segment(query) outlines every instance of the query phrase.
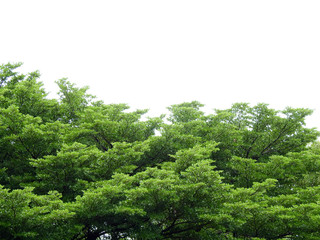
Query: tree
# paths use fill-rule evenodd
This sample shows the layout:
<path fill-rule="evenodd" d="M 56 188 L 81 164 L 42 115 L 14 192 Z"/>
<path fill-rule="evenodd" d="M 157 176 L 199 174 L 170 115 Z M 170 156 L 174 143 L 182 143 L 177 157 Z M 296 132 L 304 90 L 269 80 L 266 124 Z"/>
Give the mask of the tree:
<path fill-rule="evenodd" d="M 30 240 L 41 239 L 91 240 L 106 239 L 132 239 L 255 240 L 278 240 L 320 239 L 320 209 L 319 204 L 320 198 L 320 144 L 317 140 L 319 131 L 305 127 L 305 119 L 313 112 L 309 109 L 291 108 L 276 110 L 262 103 L 252 107 L 246 103 L 237 103 L 226 109 L 207 114 L 200 109 L 204 104 L 194 101 L 169 106 L 169 117 L 142 118 L 148 110 L 130 111 L 128 104 L 105 104 L 87 93 L 88 87 L 79 88 L 65 79 L 58 80 L 60 100 L 48 99 L 38 72 L 22 74 L 16 70 L 22 63 L 0 65 L 0 239 Z"/>

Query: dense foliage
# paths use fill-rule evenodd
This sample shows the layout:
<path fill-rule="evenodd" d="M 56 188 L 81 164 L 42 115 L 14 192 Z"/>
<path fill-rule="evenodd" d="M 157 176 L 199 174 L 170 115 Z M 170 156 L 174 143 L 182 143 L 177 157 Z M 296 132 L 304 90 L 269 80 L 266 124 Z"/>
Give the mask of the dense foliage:
<path fill-rule="evenodd" d="M 141 118 L 148 110 L 129 111 L 127 104 L 105 104 L 87 93 L 87 88 L 79 88 L 65 79 L 58 80 L 60 100 L 48 99 L 37 72 L 22 74 L 15 70 L 22 64 L 7 64 L 0 67 L 0 239 L 57 239 L 76 240 L 111 239 L 226 239 L 230 240 L 251 239 L 320 239 L 320 145 L 316 142 L 320 132 L 305 127 L 305 118 L 313 113 L 310 109 L 290 108 L 280 111 L 269 108 L 267 104 L 259 104 L 253 107 L 245 103 L 238 103 L 225 110 L 217 110 L 209 115 L 201 111 L 202 104 L 196 101 L 169 106 L 169 117 Z"/>

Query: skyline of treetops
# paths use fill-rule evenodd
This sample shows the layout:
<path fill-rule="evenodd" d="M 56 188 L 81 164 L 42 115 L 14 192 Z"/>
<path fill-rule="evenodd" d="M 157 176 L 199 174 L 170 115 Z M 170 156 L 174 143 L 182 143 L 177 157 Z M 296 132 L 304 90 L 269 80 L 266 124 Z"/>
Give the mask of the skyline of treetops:
<path fill-rule="evenodd" d="M 8 63 L 0 66 L 0 239 L 29 240 L 47 239 L 58 240 L 139 239 L 248 240 L 263 240 L 280 239 L 285 240 L 320 239 L 320 144 L 318 140 L 320 133 L 318 129 L 305 127 L 305 119 L 313 113 L 311 109 L 290 107 L 280 110 L 272 109 L 265 102 L 252 106 L 248 103 L 234 103 L 229 109 L 217 109 L 207 114 L 201 110 L 204 105 L 197 101 L 185 102 L 168 106 L 169 114 L 156 117 L 144 117 L 148 111 L 144 109 L 131 110 L 128 104 L 106 104 L 87 93 L 89 87 L 79 87 L 65 79 L 57 80 L 59 99 L 49 99 L 41 81 L 39 72 L 19 73 L 21 63 L 13 64 Z"/>

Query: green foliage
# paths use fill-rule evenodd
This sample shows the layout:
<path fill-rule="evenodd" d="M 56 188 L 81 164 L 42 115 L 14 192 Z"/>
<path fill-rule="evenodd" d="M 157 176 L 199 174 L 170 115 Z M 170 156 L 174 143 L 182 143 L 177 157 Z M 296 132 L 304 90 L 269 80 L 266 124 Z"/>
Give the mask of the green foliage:
<path fill-rule="evenodd" d="M 62 117 L 64 121 L 64 122 L 71 123 L 77 120 L 79 116 L 78 116 L 92 100 L 93 96 L 86 93 L 88 89 L 88 87 L 79 88 L 75 87 L 75 85 L 71 83 L 64 78 L 57 81 L 56 82 L 60 89 L 59 93 L 61 103 L 60 107 L 63 113 Z"/>
<path fill-rule="evenodd" d="M 196 101 L 169 106 L 170 115 L 151 118 L 144 117 L 148 110 L 130 111 L 128 104 L 105 104 L 87 93 L 88 87 L 79 88 L 65 79 L 58 80 L 60 100 L 48 99 L 38 72 L 23 74 L 15 71 L 22 63 L 0 65 L 0 239 L 60 239 L 73 240 L 128 239 L 261 240 L 281 239 L 285 240 L 320 239 L 319 229 L 320 225 L 320 144 L 316 141 L 320 133 L 315 129 L 305 128 L 305 119 L 313 112 L 309 109 L 289 108 L 280 111 L 269 108 L 267 104 L 259 104 L 252 107 L 246 103 L 235 103 L 230 109 L 218 110 L 208 115 L 200 110 L 203 105 Z"/>
<path fill-rule="evenodd" d="M 231 155 L 235 155 L 240 157 L 256 159 L 260 161 L 264 161 L 272 155 L 284 155 L 289 152 L 296 152 L 305 150 L 307 143 L 314 141 L 319 136 L 319 132 L 314 129 L 308 129 L 304 128 L 305 122 L 305 118 L 313 112 L 309 109 L 293 108 L 287 108 L 282 111 L 276 111 L 272 109 L 269 109 L 267 104 L 259 104 L 255 107 L 251 107 L 247 104 L 240 103 L 242 104 L 234 104 L 231 109 L 223 110 L 217 110 L 218 115 L 220 114 L 224 114 L 224 121 L 235 126 L 237 131 L 241 134 L 241 139 L 235 139 L 235 141 L 240 141 L 240 143 L 236 145 L 236 149 L 229 148 L 229 152 L 231 149 Z"/>
<path fill-rule="evenodd" d="M 20 63 L 11 64 L 11 63 L 0 65 L 0 88 L 7 86 L 8 88 L 14 85 L 25 78 L 25 75 L 17 73 L 19 72 L 14 72 L 14 70 L 18 68 L 22 65 L 21 61 Z"/>
<path fill-rule="evenodd" d="M 62 135 L 65 127 L 62 123 L 57 121 L 44 123 L 40 117 L 36 117 L 26 114 L 22 114 L 17 106 L 12 105 L 5 109 L 0 107 L 0 137 L 1 135 L 0 142 L 0 167 L 7 169 L 6 171 L 7 175 L 6 180 L 0 183 L 5 185 L 9 184 L 13 187 L 17 187 L 21 183 L 31 181 L 34 175 L 34 169 L 30 166 L 29 159 L 36 159 L 45 155 L 51 154 L 55 154 L 58 148 L 60 148 Z"/>
<path fill-rule="evenodd" d="M 204 113 L 200 111 L 199 112 L 200 107 L 203 107 L 204 105 L 196 101 L 195 101 L 188 103 L 184 103 L 170 106 L 168 108 L 171 113 L 171 117 L 170 115 L 169 120 L 170 121 L 173 123 L 182 122 L 184 123 L 196 120 L 200 118 Z"/>
<path fill-rule="evenodd" d="M 69 239 L 80 230 L 78 225 L 72 223 L 75 214 L 69 211 L 60 199 L 60 195 L 56 192 L 50 192 L 46 195 L 34 195 L 31 188 L 27 188 L 23 190 L 14 190 L 10 191 L 1 187 L 0 190 L 0 235 L 1 239 Z"/>

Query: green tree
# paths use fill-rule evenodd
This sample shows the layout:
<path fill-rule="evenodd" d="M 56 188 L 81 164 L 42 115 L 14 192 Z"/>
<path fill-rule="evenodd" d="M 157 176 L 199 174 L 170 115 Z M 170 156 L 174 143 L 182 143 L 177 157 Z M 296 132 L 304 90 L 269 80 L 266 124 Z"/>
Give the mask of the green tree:
<path fill-rule="evenodd" d="M 0 65 L 0 239 L 31 240 L 35 239 L 70 240 L 126 239 L 261 240 L 285 240 L 320 239 L 320 176 L 320 144 L 316 141 L 319 134 L 318 130 L 305 128 L 305 120 L 313 111 L 306 109 L 289 107 L 283 110 L 275 110 L 262 103 L 252 107 L 246 103 L 237 103 L 226 109 L 207 114 L 200 109 L 204 104 L 194 101 L 168 106 L 170 113 L 166 119 L 164 115 L 152 118 L 145 117 L 147 110 L 131 110 L 127 104 L 105 104 L 87 93 L 88 87 L 78 87 L 65 79 L 58 80 L 60 100 L 48 99 L 38 72 L 22 74 L 16 70 L 22 63 Z"/>

